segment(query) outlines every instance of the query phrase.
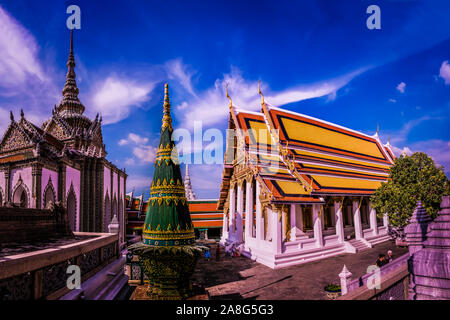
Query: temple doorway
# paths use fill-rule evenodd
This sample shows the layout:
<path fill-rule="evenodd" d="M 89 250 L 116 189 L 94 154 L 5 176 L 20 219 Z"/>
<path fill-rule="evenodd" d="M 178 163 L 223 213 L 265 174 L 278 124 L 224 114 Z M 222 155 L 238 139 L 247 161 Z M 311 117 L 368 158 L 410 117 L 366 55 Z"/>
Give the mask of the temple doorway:
<path fill-rule="evenodd" d="M 26 190 L 23 185 L 18 186 L 15 191 L 13 196 L 13 200 L 14 204 L 15 204 L 22 208 L 28 208 L 28 199 Z"/>
<path fill-rule="evenodd" d="M 72 231 L 76 231 L 76 211 L 77 207 L 76 202 L 76 198 L 73 189 L 71 189 L 67 197 L 67 208 L 69 224 L 70 228 Z"/>

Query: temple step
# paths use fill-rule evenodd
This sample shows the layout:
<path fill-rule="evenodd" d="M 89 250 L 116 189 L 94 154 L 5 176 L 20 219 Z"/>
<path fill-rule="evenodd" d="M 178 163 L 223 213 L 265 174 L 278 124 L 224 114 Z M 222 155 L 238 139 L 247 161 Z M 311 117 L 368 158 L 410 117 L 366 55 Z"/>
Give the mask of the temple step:
<path fill-rule="evenodd" d="M 366 250 L 370 248 L 367 244 L 362 241 L 358 239 L 353 239 L 348 241 L 351 245 L 352 246 L 356 249 L 356 252 L 358 252 Z"/>

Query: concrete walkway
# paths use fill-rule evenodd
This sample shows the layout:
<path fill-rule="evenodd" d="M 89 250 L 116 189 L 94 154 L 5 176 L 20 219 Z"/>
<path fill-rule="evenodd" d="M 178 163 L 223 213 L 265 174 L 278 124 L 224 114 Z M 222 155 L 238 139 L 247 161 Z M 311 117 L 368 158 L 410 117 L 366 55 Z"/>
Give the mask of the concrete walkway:
<path fill-rule="evenodd" d="M 246 299 L 305 300 L 317 300 L 328 299 L 323 289 L 330 281 L 339 285 L 339 274 L 345 264 L 355 278 L 365 274 L 368 266 L 375 263 L 380 253 L 387 255 L 387 250 L 392 250 L 394 257 L 398 257 L 407 252 L 407 248 L 398 248 L 390 240 L 377 245 L 373 248 L 356 254 L 344 254 L 310 263 L 274 270 L 244 257 L 225 257 L 222 252 L 220 262 L 215 261 L 215 245 L 211 246 L 211 258 L 209 262 L 203 258 L 199 260 L 193 279 L 195 283 L 203 285 L 209 293 L 212 299 Z"/>

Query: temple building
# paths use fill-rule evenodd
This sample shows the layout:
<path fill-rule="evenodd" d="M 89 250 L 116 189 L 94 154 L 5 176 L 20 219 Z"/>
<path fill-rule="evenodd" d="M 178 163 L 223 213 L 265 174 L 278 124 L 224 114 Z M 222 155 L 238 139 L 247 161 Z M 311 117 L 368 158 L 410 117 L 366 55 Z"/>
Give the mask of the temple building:
<path fill-rule="evenodd" d="M 370 203 L 370 196 L 388 177 L 390 168 L 394 162 L 394 156 L 389 143 L 383 145 L 377 133 L 372 136 L 302 114 L 271 106 L 261 93 L 261 112 L 253 112 L 237 109 L 229 96 L 229 129 L 235 129 L 236 135 L 227 135 L 227 145 L 218 207 L 224 214 L 221 243 L 241 245 L 244 255 L 270 267 L 277 268 L 311 261 L 347 252 L 353 253 L 363 250 L 388 239 L 388 219 L 386 215 L 380 219 Z"/>
<path fill-rule="evenodd" d="M 222 210 L 217 210 L 218 199 L 198 199 L 192 187 L 188 164 L 186 165 L 184 181 L 185 191 L 191 217 L 194 227 L 195 234 L 197 239 L 219 239 L 221 234 L 223 215 Z M 148 208 L 148 201 L 144 201 L 143 195 L 136 197 L 134 195 L 134 191 L 132 191 L 126 195 L 126 223 L 127 237 L 131 239 L 136 235 L 142 235 L 142 230 Z"/>
<path fill-rule="evenodd" d="M 11 121 L 0 143 L 0 201 L 1 205 L 40 209 L 46 208 L 50 202 L 61 202 L 67 209 L 70 228 L 74 231 L 93 232 L 108 232 L 108 226 L 115 215 L 118 219 L 120 227 L 120 244 L 124 244 L 125 234 L 124 222 L 125 196 L 127 174 L 106 159 L 107 154 L 102 136 L 102 118 L 97 115 L 93 121 L 84 115 L 85 107 L 78 97 L 79 91 L 76 80 L 72 30 L 70 41 L 70 48 L 65 86 L 62 91 L 63 96 L 59 104 L 54 107 L 50 118 L 39 127 L 28 120 L 22 110 L 20 118 L 16 120 L 11 112 Z"/>

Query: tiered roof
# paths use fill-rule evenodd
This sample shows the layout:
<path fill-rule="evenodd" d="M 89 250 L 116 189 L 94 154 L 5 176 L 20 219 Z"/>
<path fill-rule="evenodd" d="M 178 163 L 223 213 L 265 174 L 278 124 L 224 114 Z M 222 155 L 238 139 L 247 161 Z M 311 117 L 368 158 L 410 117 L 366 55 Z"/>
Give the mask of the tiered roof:
<path fill-rule="evenodd" d="M 230 127 L 242 130 L 245 141 L 245 159 L 253 169 L 256 177 L 271 197 L 273 202 L 295 202 L 300 203 L 323 202 L 322 195 L 338 196 L 351 195 L 359 196 L 372 194 L 389 176 L 389 169 L 395 157 L 389 144 L 383 145 L 377 133 L 372 136 L 319 119 L 302 114 L 274 107 L 264 101 L 262 94 L 261 112 L 253 112 L 236 109 L 230 100 Z M 229 182 L 234 167 L 230 164 L 225 164 L 219 204 L 221 209 L 227 198 Z"/>

